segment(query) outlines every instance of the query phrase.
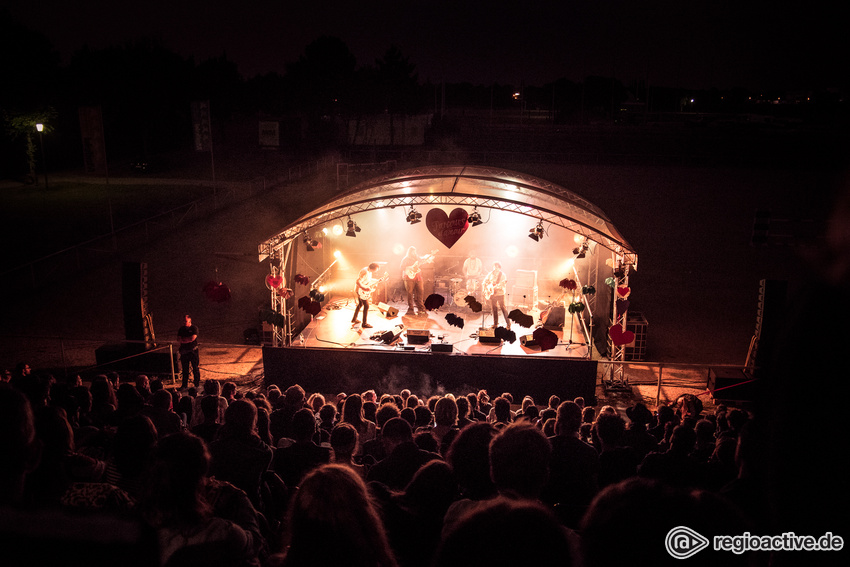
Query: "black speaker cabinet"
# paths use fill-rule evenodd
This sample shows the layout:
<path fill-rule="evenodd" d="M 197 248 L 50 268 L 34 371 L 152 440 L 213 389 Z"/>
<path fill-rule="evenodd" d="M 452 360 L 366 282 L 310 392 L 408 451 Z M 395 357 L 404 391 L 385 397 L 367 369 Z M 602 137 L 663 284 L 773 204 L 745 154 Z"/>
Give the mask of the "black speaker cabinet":
<path fill-rule="evenodd" d="M 453 345 L 446 343 L 433 343 L 431 346 L 431 351 L 434 352 L 449 353 L 453 352 Z"/>
<path fill-rule="evenodd" d="M 531 348 L 539 346 L 539 343 L 534 339 L 533 334 L 528 334 L 520 337 L 520 341 L 522 346 Z"/>
<path fill-rule="evenodd" d="M 122 371 L 151 374 L 170 375 L 173 366 L 175 373 L 179 374 L 180 368 L 177 350 L 173 350 L 173 358 L 169 361 L 169 350 L 146 350 L 144 345 L 132 343 L 107 343 L 97 348 L 95 353 L 97 364 L 107 371 Z"/>
<path fill-rule="evenodd" d="M 478 334 L 479 342 L 483 344 L 500 344 L 502 340 L 495 336 L 495 329 L 489 328 L 480 328 Z"/>
<path fill-rule="evenodd" d="M 426 329 L 407 329 L 407 340 L 408 344 L 424 344 L 428 342 L 430 338 L 430 331 Z"/>
<path fill-rule="evenodd" d="M 708 375 L 707 389 L 712 392 L 712 396 L 715 400 L 728 401 L 753 401 L 756 394 L 756 384 L 751 374 L 741 369 L 727 368 L 710 368 Z"/>
<path fill-rule="evenodd" d="M 565 321 L 565 308 L 562 306 L 554 306 L 549 309 L 542 327 L 549 329 L 560 329 L 564 327 Z"/>
<path fill-rule="evenodd" d="M 144 319 L 147 312 L 147 264 L 138 262 L 123 262 L 122 267 L 122 293 L 125 339 L 131 341 L 145 341 Z"/>

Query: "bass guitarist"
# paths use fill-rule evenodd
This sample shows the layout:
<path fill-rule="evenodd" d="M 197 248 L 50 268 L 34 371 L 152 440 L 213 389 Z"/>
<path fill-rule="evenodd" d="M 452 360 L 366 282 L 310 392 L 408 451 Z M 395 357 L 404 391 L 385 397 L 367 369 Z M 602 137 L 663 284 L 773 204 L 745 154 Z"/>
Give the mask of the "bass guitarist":
<path fill-rule="evenodd" d="M 377 280 L 372 277 L 381 265 L 374 262 L 360 270 L 356 283 L 355 288 L 357 303 L 352 320 L 352 325 L 356 325 L 360 322 L 357 317 L 360 310 L 363 309 L 363 315 L 362 328 L 372 328 L 372 325 L 367 323 L 367 317 L 369 310 L 369 302 L 372 293 L 377 286 L 385 277 Z"/>
<path fill-rule="evenodd" d="M 405 256 L 400 263 L 401 275 L 407 296 L 408 310 L 405 314 L 407 316 L 415 315 L 418 308 L 418 315 L 426 315 L 426 308 L 423 300 L 424 290 L 424 285 L 421 270 L 423 264 L 433 261 L 436 250 L 429 254 L 423 257 L 419 256 L 415 247 L 410 245 Z"/>
<path fill-rule="evenodd" d="M 493 327 L 498 327 L 499 311 L 500 309 L 507 323 L 506 328 L 510 331 L 511 322 L 508 316 L 505 304 L 505 297 L 507 286 L 507 278 L 505 274 L 501 269 L 502 267 L 499 262 L 494 262 L 493 269 L 485 278 L 483 282 L 484 294 L 485 301 L 489 301 L 494 320 Z"/>

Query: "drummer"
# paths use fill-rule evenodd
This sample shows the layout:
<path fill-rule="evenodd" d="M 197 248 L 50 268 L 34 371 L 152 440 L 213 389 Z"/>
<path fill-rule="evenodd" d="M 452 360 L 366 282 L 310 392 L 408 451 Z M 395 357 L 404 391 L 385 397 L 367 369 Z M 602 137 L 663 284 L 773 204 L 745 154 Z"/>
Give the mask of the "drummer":
<path fill-rule="evenodd" d="M 466 288 L 468 293 L 472 294 L 478 290 L 480 278 L 483 274 L 483 264 L 482 259 L 478 258 L 475 251 L 471 250 L 464 262 L 462 270 L 464 279 L 466 280 Z"/>

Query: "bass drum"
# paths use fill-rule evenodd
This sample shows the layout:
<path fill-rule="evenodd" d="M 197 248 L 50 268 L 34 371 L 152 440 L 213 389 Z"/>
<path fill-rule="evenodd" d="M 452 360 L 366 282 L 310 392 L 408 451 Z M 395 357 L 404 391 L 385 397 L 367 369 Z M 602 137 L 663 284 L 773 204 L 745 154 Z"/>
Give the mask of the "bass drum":
<path fill-rule="evenodd" d="M 460 290 L 454 294 L 453 298 L 455 305 L 464 307 L 466 306 L 465 297 L 469 294 L 464 290 Z"/>

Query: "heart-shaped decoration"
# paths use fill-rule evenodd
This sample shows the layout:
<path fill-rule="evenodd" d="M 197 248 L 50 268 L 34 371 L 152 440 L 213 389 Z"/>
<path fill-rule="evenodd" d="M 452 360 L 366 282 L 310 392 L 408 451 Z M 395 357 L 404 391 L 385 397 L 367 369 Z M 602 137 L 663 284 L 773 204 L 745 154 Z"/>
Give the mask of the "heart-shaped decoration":
<path fill-rule="evenodd" d="M 610 328 L 609 329 L 608 333 L 615 346 L 621 346 L 633 343 L 635 339 L 635 333 L 627 330 L 623 331 L 620 325 L 615 325 Z"/>
<path fill-rule="evenodd" d="M 631 291 L 629 287 L 617 287 L 617 294 L 621 297 L 625 299 L 626 298 L 630 295 Z"/>
<path fill-rule="evenodd" d="M 460 238 L 465 233 L 469 226 L 468 219 L 468 214 L 463 208 L 456 208 L 448 215 L 440 208 L 435 208 L 428 211 L 426 218 L 426 225 L 429 231 L 433 235 L 443 244 L 450 249 Z"/>
<path fill-rule="evenodd" d="M 616 299 L 616 311 L 619 315 L 624 313 L 629 310 L 630 301 L 626 299 Z"/>
<path fill-rule="evenodd" d="M 537 341 L 540 346 L 542 351 L 550 350 L 556 347 L 558 343 L 558 336 L 553 332 L 542 327 L 535 330 L 532 334 L 535 341 Z"/>
<path fill-rule="evenodd" d="M 273 276 L 270 274 L 266 276 L 266 284 L 269 289 L 276 289 L 280 288 L 283 283 L 283 277 L 279 275 L 277 276 Z"/>

